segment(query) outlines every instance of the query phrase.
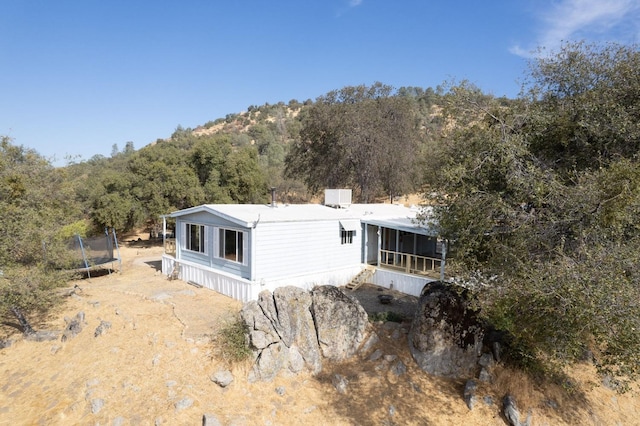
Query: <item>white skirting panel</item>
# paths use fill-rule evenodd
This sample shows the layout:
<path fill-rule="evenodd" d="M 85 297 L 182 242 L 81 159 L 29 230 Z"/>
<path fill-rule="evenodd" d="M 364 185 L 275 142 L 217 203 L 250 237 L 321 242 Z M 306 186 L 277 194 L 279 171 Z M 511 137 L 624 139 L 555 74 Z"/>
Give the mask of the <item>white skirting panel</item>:
<path fill-rule="evenodd" d="M 167 276 L 171 275 L 174 267 L 175 262 L 175 258 L 172 256 L 165 254 L 163 254 L 162 259 L 162 274 Z"/>
<path fill-rule="evenodd" d="M 259 286 L 245 279 L 229 274 L 189 262 L 181 261 L 179 264 L 179 269 L 178 278 L 183 281 L 197 284 L 225 295 L 244 302 L 251 300 L 256 300 L 260 289 Z M 175 259 L 169 256 L 163 256 L 163 273 L 168 275 L 172 273 Z"/>
<path fill-rule="evenodd" d="M 436 281 L 437 280 L 426 277 L 419 276 L 400 273 L 379 268 L 378 267 L 372 279 L 372 283 L 381 287 L 390 288 L 393 282 L 393 289 L 403 293 L 419 297 L 425 284 Z"/>
<path fill-rule="evenodd" d="M 192 282 L 225 295 L 244 302 L 257 299 L 260 292 L 266 290 L 273 292 L 276 288 L 284 286 L 295 286 L 306 290 L 310 290 L 317 285 L 328 285 L 341 286 L 345 285 L 363 269 L 364 265 L 360 265 L 336 270 L 319 272 L 297 276 L 280 278 L 275 280 L 253 282 L 239 277 L 189 262 L 181 261 L 179 268 L 178 278 L 187 282 Z M 393 289 L 403 293 L 419 297 L 426 283 L 438 281 L 434 279 L 377 268 L 370 282 L 381 287 L 390 288 L 393 283 Z M 162 272 L 166 275 L 172 275 L 176 260 L 172 256 L 162 255 Z"/>

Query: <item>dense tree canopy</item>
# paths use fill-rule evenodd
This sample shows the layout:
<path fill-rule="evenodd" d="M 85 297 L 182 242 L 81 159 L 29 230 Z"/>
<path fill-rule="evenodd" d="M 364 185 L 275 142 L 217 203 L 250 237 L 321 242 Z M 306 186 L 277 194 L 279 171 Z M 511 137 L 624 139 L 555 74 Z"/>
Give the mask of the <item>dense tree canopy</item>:
<path fill-rule="evenodd" d="M 161 220 L 161 216 L 170 212 L 204 203 L 241 203 L 264 202 L 268 199 L 266 172 L 261 168 L 256 149 L 249 145 L 239 147 L 232 144 L 230 135 L 195 136 L 191 130 L 178 127 L 170 140 L 160 140 L 135 152 L 128 144 L 123 152 L 115 152 L 111 159 L 97 158 L 69 167 L 70 180 L 75 188 L 77 200 L 91 219 L 96 230 L 113 227 L 122 232 L 141 227 L 157 231 Z"/>
<path fill-rule="evenodd" d="M 521 361 L 546 368 L 579 359 L 587 349 L 593 352 L 600 371 L 628 378 L 640 374 L 640 274 L 640 229 L 636 221 L 640 212 L 640 168 L 638 162 L 639 77 L 636 71 L 640 53 L 636 48 L 615 45 L 597 46 L 570 43 L 554 56 L 541 58 L 532 64 L 531 79 L 522 98 L 507 105 L 465 84 L 448 91 L 446 112 L 458 124 L 445 135 L 432 183 L 440 192 L 440 207 L 436 209 L 443 235 L 450 240 L 456 275 L 467 283 L 475 283 L 484 313 L 492 323 L 513 335 Z"/>
<path fill-rule="evenodd" d="M 305 111 L 299 141 L 293 145 L 286 159 L 286 176 L 301 178 L 314 193 L 324 188 L 346 187 L 356 189 L 362 202 L 369 202 L 382 193 L 392 196 L 406 194 L 415 188 L 415 182 L 419 137 L 417 116 L 408 98 L 393 95 L 393 88 L 379 83 L 369 86 L 346 87 L 340 90 L 331 92 L 321 97 Z"/>
<path fill-rule="evenodd" d="M 34 151 L 13 144 L 9 138 L 1 137 L 0 144 L 0 232 L 3 236 L 0 240 L 0 316 L 17 320 L 25 333 L 32 332 L 30 319 L 33 315 L 45 312 L 56 301 L 56 294 L 51 290 L 65 282 L 66 274 L 56 272 L 51 266 L 65 265 L 67 252 L 62 227 L 82 218 L 81 213 L 73 201 L 73 195 L 66 183 L 64 170 L 55 169 L 43 158 Z"/>
<path fill-rule="evenodd" d="M 529 83 L 525 93 L 533 102 L 537 121 L 531 123 L 530 138 L 531 150 L 547 163 L 553 163 L 555 168 L 561 168 L 565 171 L 596 167 L 622 157 L 630 158 L 636 156 L 640 147 L 640 110 L 637 103 L 640 98 L 640 55 L 635 47 L 614 44 L 604 45 L 589 45 L 581 43 L 567 46 L 555 55 L 542 58 L 533 64 Z"/>

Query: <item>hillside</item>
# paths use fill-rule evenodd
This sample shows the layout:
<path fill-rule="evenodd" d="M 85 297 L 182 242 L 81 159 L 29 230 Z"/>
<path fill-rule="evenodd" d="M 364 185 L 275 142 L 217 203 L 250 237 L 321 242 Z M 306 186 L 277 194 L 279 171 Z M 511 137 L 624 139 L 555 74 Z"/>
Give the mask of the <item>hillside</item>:
<path fill-rule="evenodd" d="M 80 287 L 67 303 L 53 314 L 45 328 L 60 330 L 65 327 L 65 319 L 84 311 L 85 321 L 81 333 L 67 341 L 29 342 L 14 334 L 12 346 L 0 350 L 0 371 L 5 379 L 0 392 L 0 425 L 48 424 L 53 425 L 82 424 L 199 424 L 204 413 L 214 416 L 224 425 L 270 424 L 275 425 L 315 424 L 319 425 L 446 424 L 502 425 L 506 422 L 500 414 L 500 398 L 507 389 L 516 395 L 523 413 L 531 409 L 534 425 L 579 424 L 583 425 L 640 424 L 637 415 L 640 405 L 636 393 L 619 395 L 597 383 L 592 369 L 582 364 L 573 371 L 572 377 L 581 390 L 570 395 L 558 389 L 539 389 L 521 375 L 501 373 L 492 386 L 481 387 L 480 396 L 492 397 L 492 404 L 481 402 L 470 412 L 461 398 L 463 383 L 431 377 L 417 368 L 407 349 L 406 337 L 393 338 L 389 327 L 380 326 L 380 347 L 387 357 L 378 360 L 358 359 L 340 365 L 328 366 L 316 377 L 305 375 L 278 377 L 273 382 L 248 383 L 246 365 L 233 366 L 234 381 L 225 389 L 212 382 L 210 375 L 228 366 L 220 357 L 215 337 L 217 330 L 240 309 L 239 303 L 214 292 L 167 279 L 158 272 L 161 249 L 143 241 L 122 246 L 123 272 L 70 283 Z M 340 395 L 330 382 L 335 372 L 349 379 L 347 395 Z M 394 356 L 407 366 L 407 374 L 397 375 L 390 368 Z M 100 336 L 93 333 L 103 320 L 112 326 Z M 34 360 L 26 365 L 24 359 Z"/>

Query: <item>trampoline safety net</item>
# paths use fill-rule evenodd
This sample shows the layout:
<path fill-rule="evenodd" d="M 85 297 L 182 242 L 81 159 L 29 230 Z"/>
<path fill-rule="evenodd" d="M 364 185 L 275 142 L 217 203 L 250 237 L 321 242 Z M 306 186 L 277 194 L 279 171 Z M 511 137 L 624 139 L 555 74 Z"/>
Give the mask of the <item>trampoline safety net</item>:
<path fill-rule="evenodd" d="M 106 230 L 102 236 L 84 238 L 79 235 L 75 235 L 69 247 L 78 254 L 78 260 L 77 269 L 82 270 L 86 270 L 88 274 L 91 269 L 100 267 L 117 262 L 120 269 L 121 261 L 115 230 L 113 229 L 111 231 Z"/>

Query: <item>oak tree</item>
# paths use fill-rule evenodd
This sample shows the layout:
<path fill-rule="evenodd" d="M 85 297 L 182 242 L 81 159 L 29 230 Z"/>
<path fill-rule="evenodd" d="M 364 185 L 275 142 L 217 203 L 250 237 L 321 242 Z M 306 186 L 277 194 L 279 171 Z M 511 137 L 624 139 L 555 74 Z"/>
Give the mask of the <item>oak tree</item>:
<path fill-rule="evenodd" d="M 299 141 L 294 144 L 287 156 L 285 172 L 286 176 L 301 178 L 313 193 L 325 188 L 353 187 L 361 202 L 369 202 L 382 193 L 392 196 L 406 193 L 415 187 L 415 176 L 419 137 L 418 122 L 410 102 L 406 97 L 395 96 L 392 87 L 377 83 L 370 86 L 349 86 L 340 90 L 332 91 L 321 97 L 304 111 Z"/>

